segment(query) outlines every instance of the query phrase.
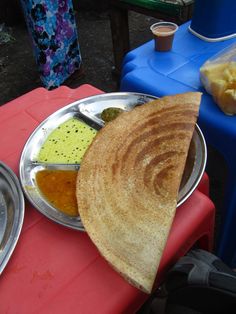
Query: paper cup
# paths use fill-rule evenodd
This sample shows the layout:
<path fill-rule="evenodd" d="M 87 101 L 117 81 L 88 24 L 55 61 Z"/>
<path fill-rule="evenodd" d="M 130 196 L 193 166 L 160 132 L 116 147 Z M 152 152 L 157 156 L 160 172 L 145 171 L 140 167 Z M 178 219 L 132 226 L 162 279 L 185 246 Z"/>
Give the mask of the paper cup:
<path fill-rule="evenodd" d="M 152 32 L 154 37 L 155 45 L 155 50 L 158 51 L 167 51 L 171 50 L 175 33 L 177 31 L 178 27 L 178 25 L 174 23 L 170 22 L 159 22 L 152 25 L 151 25 L 150 29 Z"/>

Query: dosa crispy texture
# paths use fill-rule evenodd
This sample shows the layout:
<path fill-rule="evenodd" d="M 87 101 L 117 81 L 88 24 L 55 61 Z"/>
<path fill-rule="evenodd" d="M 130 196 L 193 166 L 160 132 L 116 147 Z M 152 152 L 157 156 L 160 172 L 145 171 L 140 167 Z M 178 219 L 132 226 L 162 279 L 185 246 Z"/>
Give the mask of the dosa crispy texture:
<path fill-rule="evenodd" d="M 86 152 L 82 161 L 77 181 L 77 200 L 81 219 L 88 234 L 106 260 L 128 281 L 136 287 L 148 293 L 152 290 L 158 267 L 176 209 L 178 192 L 192 135 L 194 130 L 199 108 L 201 93 L 186 93 L 173 96 L 167 96 L 136 108 L 129 112 L 122 113 L 113 121 L 100 130 Z"/>

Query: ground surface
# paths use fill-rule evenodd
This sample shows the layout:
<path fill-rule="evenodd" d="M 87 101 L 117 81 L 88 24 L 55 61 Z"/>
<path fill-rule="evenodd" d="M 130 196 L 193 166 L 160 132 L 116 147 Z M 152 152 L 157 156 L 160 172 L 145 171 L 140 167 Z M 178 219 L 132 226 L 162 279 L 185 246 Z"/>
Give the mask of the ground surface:
<path fill-rule="evenodd" d="M 82 78 L 76 74 L 64 84 L 70 87 L 74 88 L 84 83 L 88 83 L 107 92 L 118 91 L 116 79 L 112 76 L 113 58 L 111 34 L 110 29 L 110 25 L 107 12 L 85 11 L 77 12 L 77 20 L 79 40 L 83 64 L 84 77 Z M 0 42 L 0 87 L 1 91 L 0 98 L 0 105 L 5 103 L 37 87 L 42 86 L 37 70 L 29 36 L 23 20 L 14 25 L 3 29 L 7 32 L 6 39 L 9 35 L 13 38 L 4 44 L 3 38 Z M 134 48 L 152 38 L 149 31 L 149 27 L 155 19 L 139 15 L 133 14 L 130 20 L 131 34 L 130 32 L 131 46 Z"/>

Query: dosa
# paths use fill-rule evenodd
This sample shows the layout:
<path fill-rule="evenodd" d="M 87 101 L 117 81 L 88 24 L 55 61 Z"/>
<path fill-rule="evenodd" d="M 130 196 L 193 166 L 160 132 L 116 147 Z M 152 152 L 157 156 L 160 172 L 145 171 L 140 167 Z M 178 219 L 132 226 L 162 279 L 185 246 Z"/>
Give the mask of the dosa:
<path fill-rule="evenodd" d="M 179 188 L 190 144 L 198 114 L 201 97 L 201 93 L 194 92 L 162 97 L 136 108 L 131 111 L 122 113 L 113 121 L 100 130 L 83 157 L 77 180 L 76 194 L 81 220 L 89 236 L 105 259 L 131 284 L 147 293 L 151 293 L 162 254 L 175 213 Z"/>

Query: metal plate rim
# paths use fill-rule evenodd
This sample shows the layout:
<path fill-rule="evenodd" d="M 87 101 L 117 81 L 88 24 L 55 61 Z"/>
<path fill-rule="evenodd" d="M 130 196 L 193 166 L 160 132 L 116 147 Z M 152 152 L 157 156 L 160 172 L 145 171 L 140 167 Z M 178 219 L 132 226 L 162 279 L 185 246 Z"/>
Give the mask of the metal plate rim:
<path fill-rule="evenodd" d="M 14 187 L 17 193 L 18 194 L 14 196 L 18 199 L 14 199 L 18 205 L 18 208 L 14 208 L 14 212 L 15 212 L 13 223 L 10 233 L 9 237 L 6 242 L 6 244 L 1 253 L 0 260 L 0 274 L 1 274 L 9 261 L 12 254 L 17 244 L 22 228 L 24 219 L 25 207 L 24 195 L 23 194 L 20 183 L 16 175 L 12 170 L 11 168 L 1 161 L 0 162 L 0 171 L 3 176 L 4 176 L 6 181 L 9 185 Z"/>

